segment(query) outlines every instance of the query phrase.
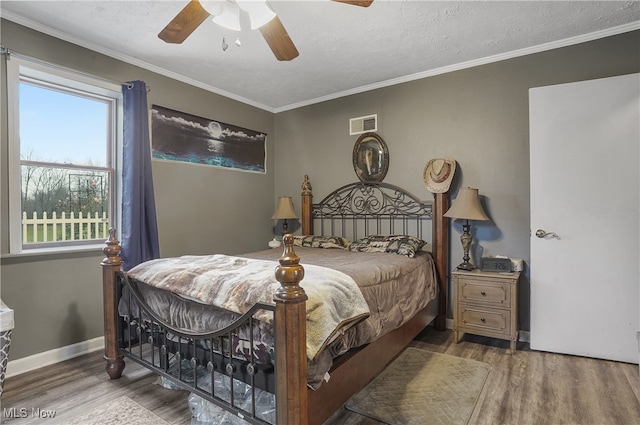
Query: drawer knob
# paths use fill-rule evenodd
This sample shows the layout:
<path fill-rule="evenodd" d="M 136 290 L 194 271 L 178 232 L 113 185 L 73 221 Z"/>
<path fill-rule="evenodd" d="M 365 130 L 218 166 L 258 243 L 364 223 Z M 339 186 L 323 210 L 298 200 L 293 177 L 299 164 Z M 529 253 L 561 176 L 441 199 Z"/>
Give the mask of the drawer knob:
<path fill-rule="evenodd" d="M 485 323 L 486 321 L 487 320 L 483 317 L 480 319 L 482 323 Z"/>
<path fill-rule="evenodd" d="M 486 296 L 486 292 L 485 291 L 481 291 L 481 295 L 484 296 Z"/>

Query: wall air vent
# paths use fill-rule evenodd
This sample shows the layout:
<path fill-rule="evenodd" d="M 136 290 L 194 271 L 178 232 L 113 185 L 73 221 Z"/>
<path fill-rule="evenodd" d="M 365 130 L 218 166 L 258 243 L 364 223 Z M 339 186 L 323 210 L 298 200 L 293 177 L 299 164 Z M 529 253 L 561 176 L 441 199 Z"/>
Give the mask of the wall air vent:
<path fill-rule="evenodd" d="M 370 115 L 361 117 L 353 118 L 349 120 L 349 135 L 357 135 L 362 134 L 368 132 L 374 132 L 378 130 L 377 125 L 377 114 L 373 114 L 375 115 Z"/>

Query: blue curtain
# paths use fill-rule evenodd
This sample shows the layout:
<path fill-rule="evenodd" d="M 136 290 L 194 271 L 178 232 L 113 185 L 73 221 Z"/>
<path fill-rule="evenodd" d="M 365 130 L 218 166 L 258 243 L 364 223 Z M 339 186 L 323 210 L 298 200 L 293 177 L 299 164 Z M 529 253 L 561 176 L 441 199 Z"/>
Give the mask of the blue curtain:
<path fill-rule="evenodd" d="M 140 263 L 160 257 L 151 162 L 151 153 L 149 132 L 147 96 L 146 84 L 142 81 L 135 81 L 123 84 L 123 107 L 124 111 L 123 122 L 124 126 L 123 147 L 122 229 L 121 236 L 123 270 L 128 270 Z"/>

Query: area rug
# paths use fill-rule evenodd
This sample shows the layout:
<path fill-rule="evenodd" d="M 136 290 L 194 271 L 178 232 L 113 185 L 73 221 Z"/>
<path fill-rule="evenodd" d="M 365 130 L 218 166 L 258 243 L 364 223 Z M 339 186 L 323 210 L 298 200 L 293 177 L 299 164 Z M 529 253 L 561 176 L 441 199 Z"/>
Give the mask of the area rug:
<path fill-rule="evenodd" d="M 427 351 L 417 348 L 409 347 L 366 387 L 350 399 L 346 406 L 349 410 L 391 425 L 466 425 L 472 413 L 490 370 L 491 366 L 482 362 Z"/>
<path fill-rule="evenodd" d="M 168 425 L 168 423 L 127 396 L 123 396 L 72 420 L 64 423 L 67 425 L 121 425 L 125 424 L 130 425 Z"/>

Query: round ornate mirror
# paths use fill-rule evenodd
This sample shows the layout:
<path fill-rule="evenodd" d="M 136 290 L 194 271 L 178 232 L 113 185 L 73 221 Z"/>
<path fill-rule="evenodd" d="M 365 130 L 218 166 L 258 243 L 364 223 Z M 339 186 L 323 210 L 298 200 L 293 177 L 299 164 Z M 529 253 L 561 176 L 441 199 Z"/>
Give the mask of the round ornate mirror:
<path fill-rule="evenodd" d="M 353 164 L 354 170 L 359 179 L 364 182 L 382 182 L 385 177 L 388 170 L 389 160 L 389 154 L 387 146 L 383 139 L 375 133 L 368 132 L 361 135 L 356 141 L 353 152 Z"/>

